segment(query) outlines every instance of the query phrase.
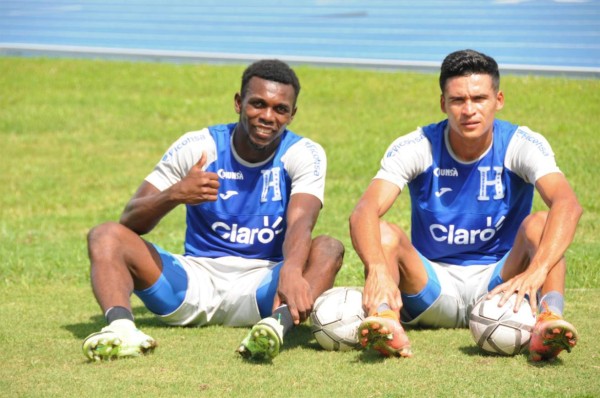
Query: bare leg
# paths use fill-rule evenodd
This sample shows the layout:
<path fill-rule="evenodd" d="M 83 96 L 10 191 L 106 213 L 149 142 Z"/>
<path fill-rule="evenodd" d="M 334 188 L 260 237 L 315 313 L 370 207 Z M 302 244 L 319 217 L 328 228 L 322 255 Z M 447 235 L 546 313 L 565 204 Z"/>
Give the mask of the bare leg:
<path fill-rule="evenodd" d="M 383 221 L 380 224 L 382 245 L 389 269 L 401 291 L 406 294 L 417 294 L 425 287 L 428 281 L 428 276 L 426 270 L 423 265 L 421 259 L 406 233 L 394 224 Z"/>
<path fill-rule="evenodd" d="M 286 304 L 274 309 L 272 316 L 262 319 L 253 327 L 237 349 L 238 353 L 245 358 L 258 360 L 271 359 L 278 355 L 285 333 L 294 326 L 292 316 Z M 304 277 L 310 286 L 313 301 L 325 291 L 332 287 L 337 273 L 341 267 L 344 254 L 344 248 L 341 242 L 328 236 L 320 236 L 312 240 L 309 256 L 303 272 Z M 300 313 L 301 322 L 307 317 L 307 313 Z"/>
<path fill-rule="evenodd" d="M 89 335 L 83 342 L 82 349 L 85 357 L 96 361 L 118 357 L 138 356 L 153 351 L 157 345 L 156 341 L 136 328 L 131 313 L 130 295 L 133 289 L 144 289 L 152 285 L 160 276 L 162 267 L 159 255 L 153 247 L 133 232 L 121 224 L 111 222 L 100 225 L 92 229 L 88 235 L 88 249 L 91 266 L 91 278 L 93 292 L 105 315 L 111 307 L 107 318 L 110 324 L 99 332 Z"/>
<path fill-rule="evenodd" d="M 303 274 L 305 278 L 311 286 L 314 300 L 324 292 L 332 287 L 336 276 L 342 265 L 345 250 L 341 242 L 328 236 L 322 235 L 313 239 L 309 256 L 306 267 Z"/>
<path fill-rule="evenodd" d="M 130 296 L 134 288 L 140 290 L 149 287 L 156 282 L 162 272 L 162 264 L 159 256 L 155 249 L 138 235 L 121 224 L 111 222 L 100 225 L 92 229 L 88 235 L 88 249 L 91 266 L 91 281 L 94 294 L 103 312 L 112 307 L 120 306 L 131 310 Z"/>
<path fill-rule="evenodd" d="M 380 220 L 380 230 L 382 247 L 388 269 L 393 281 L 400 291 L 409 294 L 415 294 L 419 292 L 427 285 L 428 275 L 416 250 L 405 233 L 397 225 Z M 370 314 L 359 326 L 359 341 L 363 348 L 372 348 L 385 356 L 408 357 L 412 356 L 411 346 L 408 338 L 399 321 L 399 314 L 390 307 L 389 303 L 380 303 L 375 313 Z"/>
<path fill-rule="evenodd" d="M 502 279 L 506 281 L 522 272 L 528 267 L 530 260 L 534 256 L 538 249 L 543 233 L 548 213 L 544 211 L 534 213 L 527 217 L 523 222 L 517 234 L 513 248 L 510 253 L 501 272 Z M 565 258 L 562 258 L 549 272 L 543 285 L 540 292 L 543 295 L 551 291 L 556 291 L 564 295 L 566 268 Z"/>

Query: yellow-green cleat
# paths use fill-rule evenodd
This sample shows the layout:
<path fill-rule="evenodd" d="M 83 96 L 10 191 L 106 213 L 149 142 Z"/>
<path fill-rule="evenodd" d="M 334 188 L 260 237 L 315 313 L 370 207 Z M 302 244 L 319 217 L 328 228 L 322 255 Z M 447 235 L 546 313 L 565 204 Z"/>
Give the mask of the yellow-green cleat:
<path fill-rule="evenodd" d="M 135 324 L 129 320 L 122 319 L 114 321 L 99 332 L 94 333 L 88 336 L 83 342 L 82 349 L 85 356 L 89 359 L 94 361 L 109 360 L 122 357 L 136 357 L 153 351 L 157 345 L 156 341 L 136 328 Z"/>
<path fill-rule="evenodd" d="M 239 347 L 236 351 L 243 357 L 247 359 L 260 360 L 269 360 L 278 355 L 283 341 L 283 326 L 275 318 L 264 318 L 252 327 L 249 333 L 241 343 Z"/>

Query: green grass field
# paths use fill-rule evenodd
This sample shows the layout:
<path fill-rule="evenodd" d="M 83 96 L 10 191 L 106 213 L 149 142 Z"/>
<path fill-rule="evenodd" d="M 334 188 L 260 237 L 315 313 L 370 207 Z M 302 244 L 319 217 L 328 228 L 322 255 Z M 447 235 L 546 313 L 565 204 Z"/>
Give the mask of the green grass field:
<path fill-rule="evenodd" d="M 82 339 L 105 324 L 91 292 L 85 238 L 90 227 L 107 220 L 117 220 L 127 200 L 168 147 L 181 133 L 217 123 L 234 121 L 233 96 L 238 89 L 243 66 L 209 66 L 67 60 L 0 58 L 0 212 L 0 345 L 3 360 L 0 369 L 0 397 L 168 396 L 337 397 L 502 397 L 507 396 L 600 397 L 600 320 L 597 315 L 600 300 L 600 201 L 600 138 L 600 81 L 526 76 L 505 76 L 502 82 L 507 104 L 498 116 L 543 133 L 552 145 L 561 168 L 568 177 L 585 209 L 574 243 L 568 251 L 568 273 L 565 316 L 577 326 L 582 337 L 576 349 L 551 364 L 529 364 L 525 356 L 499 357 L 480 353 L 467 330 L 409 330 L 415 355 L 411 360 L 386 359 L 360 352 L 337 353 L 321 351 L 304 324 L 289 334 L 284 351 L 270 365 L 244 362 L 233 352 L 248 328 L 173 328 L 160 325 L 136 298 L 133 302 L 138 326 L 160 342 L 153 356 L 105 363 L 88 363 L 80 351 Z M 440 111 L 437 75 L 297 66 L 302 85 L 297 116 L 290 129 L 321 142 L 329 156 L 326 203 L 315 232 L 331 234 L 344 242 L 348 253 L 335 285 L 363 285 L 362 265 L 352 249 L 348 232 L 348 215 L 375 172 L 387 146 L 395 137 L 445 117 Z M 147 238 L 174 252 L 182 251 L 184 209 L 176 209 Z M 403 195 L 387 217 L 407 228 L 409 220 L 408 195 Z M 536 196 L 535 209 L 544 207 Z"/>

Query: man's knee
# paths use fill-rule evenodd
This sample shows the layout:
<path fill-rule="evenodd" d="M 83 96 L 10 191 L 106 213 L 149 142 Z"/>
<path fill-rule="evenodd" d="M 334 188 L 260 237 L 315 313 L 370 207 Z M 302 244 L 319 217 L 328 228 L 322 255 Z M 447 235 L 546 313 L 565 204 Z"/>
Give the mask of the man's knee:
<path fill-rule="evenodd" d="M 119 227 L 124 227 L 120 224 L 115 222 L 107 222 L 98 225 L 94 227 L 88 232 L 87 239 L 90 246 L 99 244 L 97 243 L 107 239 L 111 239 L 118 235 L 118 231 Z"/>
<path fill-rule="evenodd" d="M 90 257 L 94 257 L 100 253 L 106 253 L 113 250 L 121 244 L 125 240 L 125 236 L 129 230 L 121 224 L 114 222 L 106 222 L 93 227 L 88 233 L 87 238 L 88 246 L 88 250 Z"/>
<path fill-rule="evenodd" d="M 408 237 L 401 228 L 394 224 L 382 220 L 380 223 L 380 227 L 381 243 L 383 247 L 393 248 L 397 248 L 411 243 Z"/>
<path fill-rule="evenodd" d="M 345 248 L 341 241 L 330 236 L 326 235 L 321 235 L 313 239 L 312 249 L 320 258 L 330 260 L 324 262 L 334 267 L 336 272 L 341 268 L 345 252 Z"/>
<path fill-rule="evenodd" d="M 521 225 L 521 229 L 527 241 L 536 243 L 540 241 L 547 221 L 548 213 L 547 211 L 538 211 L 527 216 L 523 221 Z"/>

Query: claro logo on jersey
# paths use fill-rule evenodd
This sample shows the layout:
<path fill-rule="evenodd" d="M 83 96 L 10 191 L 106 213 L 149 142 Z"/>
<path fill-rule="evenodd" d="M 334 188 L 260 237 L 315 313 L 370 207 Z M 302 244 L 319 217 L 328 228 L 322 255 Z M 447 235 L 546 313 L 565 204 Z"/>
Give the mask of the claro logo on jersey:
<path fill-rule="evenodd" d="M 495 235 L 497 231 L 501 228 L 505 218 L 503 215 L 493 226 L 492 223 L 492 217 L 486 217 L 486 228 L 482 229 L 474 229 L 470 230 L 459 228 L 453 224 L 448 225 L 436 224 L 431 225 L 429 228 L 431 235 L 436 242 L 444 242 L 450 245 L 463 245 L 474 244 L 480 242 L 485 242 L 491 240 Z"/>
<path fill-rule="evenodd" d="M 241 226 L 236 223 L 230 225 L 221 221 L 216 222 L 211 225 L 212 230 L 216 232 L 222 239 L 232 243 L 249 244 L 253 244 L 257 242 L 265 244 L 272 242 L 276 235 L 280 234 L 283 230 L 283 228 L 278 228 L 283 220 L 280 215 L 271 225 L 268 216 L 263 216 L 263 227 L 259 228 L 252 228 Z"/>

